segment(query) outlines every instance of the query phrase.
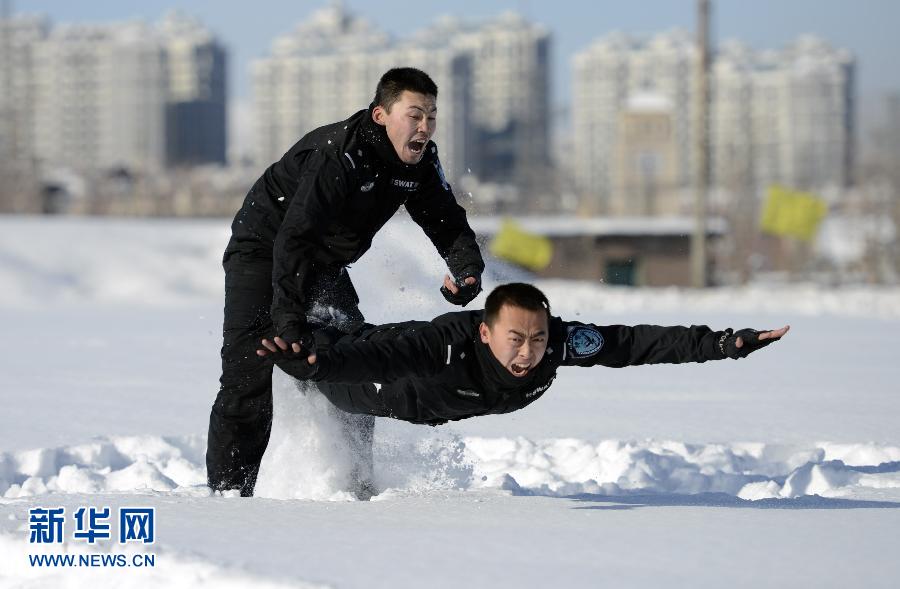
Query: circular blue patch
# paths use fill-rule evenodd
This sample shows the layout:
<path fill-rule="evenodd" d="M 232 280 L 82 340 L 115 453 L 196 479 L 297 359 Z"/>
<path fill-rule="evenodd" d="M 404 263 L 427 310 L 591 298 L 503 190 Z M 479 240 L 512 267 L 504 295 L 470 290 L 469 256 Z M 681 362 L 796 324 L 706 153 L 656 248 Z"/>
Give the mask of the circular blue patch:
<path fill-rule="evenodd" d="M 567 345 L 572 355 L 576 357 L 586 357 L 596 354 L 602 347 L 604 343 L 604 339 L 600 332 L 593 328 L 589 327 L 575 327 L 570 332 L 567 339 Z"/>

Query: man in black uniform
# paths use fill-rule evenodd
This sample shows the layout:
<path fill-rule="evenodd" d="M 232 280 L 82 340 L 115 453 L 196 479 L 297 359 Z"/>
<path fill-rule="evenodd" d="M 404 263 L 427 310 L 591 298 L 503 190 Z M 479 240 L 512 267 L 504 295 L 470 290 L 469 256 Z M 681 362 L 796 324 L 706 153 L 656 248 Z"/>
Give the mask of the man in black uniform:
<path fill-rule="evenodd" d="M 207 455 L 208 485 L 214 490 L 238 489 L 245 496 L 252 495 L 260 463 L 268 442 L 272 421 L 272 366 L 254 353 L 260 338 L 274 334 L 297 352 L 312 341 L 313 329 L 327 325 L 348 334 L 364 324 L 356 293 L 345 268 L 367 252 L 375 234 L 403 204 L 413 220 L 420 225 L 445 261 L 453 277 L 445 276 L 441 292 L 451 303 L 465 305 L 480 292 L 480 276 L 485 266 L 473 233 L 444 176 L 432 138 L 435 128 L 437 85 L 423 72 L 410 68 L 391 69 L 380 79 L 373 104 L 346 120 L 314 130 L 302 138 L 252 186 L 232 225 L 232 235 L 224 255 L 226 295 L 223 334 L 221 387 L 211 410 Z M 373 417 L 348 418 L 349 428 L 371 432 Z"/>
<path fill-rule="evenodd" d="M 256 354 L 272 361 L 293 377 L 318 381 L 318 388 L 338 407 L 347 412 L 395 418 L 414 423 L 434 425 L 481 415 L 507 413 L 529 406 L 549 389 L 560 366 L 593 366 L 622 367 L 646 364 L 700 362 L 743 357 L 781 338 L 790 327 L 760 332 L 753 329 L 714 331 L 705 326 L 600 326 L 565 320 L 552 316 L 546 296 L 532 284 L 514 283 L 497 287 L 487 298 L 484 310 L 447 313 L 429 322 L 418 321 L 365 327 L 352 335 L 337 334 L 332 330 L 317 331 L 315 349 L 296 353 L 280 338 L 262 340 Z"/>

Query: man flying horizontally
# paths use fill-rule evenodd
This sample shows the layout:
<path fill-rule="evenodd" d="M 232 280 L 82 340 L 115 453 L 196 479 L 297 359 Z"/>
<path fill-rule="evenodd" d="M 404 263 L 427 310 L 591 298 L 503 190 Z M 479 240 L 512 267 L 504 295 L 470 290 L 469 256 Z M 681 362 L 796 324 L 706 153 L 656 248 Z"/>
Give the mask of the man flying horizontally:
<path fill-rule="evenodd" d="M 714 331 L 705 326 L 596 325 L 564 320 L 551 314 L 548 298 L 531 284 L 513 283 L 496 287 L 487 298 L 484 310 L 449 312 L 430 321 L 413 321 L 375 326 L 369 324 L 349 335 L 330 328 L 316 331 L 316 345 L 297 354 L 282 338 L 263 339 L 256 355 L 272 360 L 287 373 L 299 379 L 316 381 L 321 392 L 336 406 L 346 412 L 394 418 L 413 423 L 434 425 L 481 415 L 507 413 L 524 408 L 547 393 L 560 367 L 621 367 L 648 364 L 700 362 L 730 358 L 739 359 L 780 339 L 790 328 L 761 331 L 750 329 Z"/>

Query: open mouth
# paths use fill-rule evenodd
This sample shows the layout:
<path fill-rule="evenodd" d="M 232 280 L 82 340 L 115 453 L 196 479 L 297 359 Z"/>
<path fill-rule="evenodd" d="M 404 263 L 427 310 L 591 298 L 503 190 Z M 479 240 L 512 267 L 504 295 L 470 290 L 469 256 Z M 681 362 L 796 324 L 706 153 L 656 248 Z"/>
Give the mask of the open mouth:
<path fill-rule="evenodd" d="M 510 365 L 511 372 L 516 376 L 522 376 L 526 374 L 530 368 L 530 365 L 524 365 L 514 363 Z"/>
<path fill-rule="evenodd" d="M 408 148 L 413 154 L 419 155 L 423 152 L 426 142 L 423 140 L 413 140 L 408 143 Z"/>

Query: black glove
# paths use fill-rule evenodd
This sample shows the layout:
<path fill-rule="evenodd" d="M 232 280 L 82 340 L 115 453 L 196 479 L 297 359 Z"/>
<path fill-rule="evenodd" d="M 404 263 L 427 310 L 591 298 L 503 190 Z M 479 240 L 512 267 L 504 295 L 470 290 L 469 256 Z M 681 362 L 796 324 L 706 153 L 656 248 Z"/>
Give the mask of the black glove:
<path fill-rule="evenodd" d="M 307 346 L 301 343 L 301 350 L 295 353 L 290 347 L 286 350 L 281 350 L 273 352 L 269 350 L 264 359 L 275 364 L 283 371 L 294 378 L 301 380 L 307 380 L 312 378 L 317 372 L 319 367 L 318 362 L 314 364 L 309 364 L 308 359 L 309 355 L 315 351 L 314 345 Z"/>
<path fill-rule="evenodd" d="M 723 332 L 718 341 L 718 346 L 721 353 L 726 357 L 734 359 L 744 358 L 751 353 L 764 347 L 780 339 L 781 338 L 773 338 L 760 340 L 758 335 L 768 330 L 759 331 L 747 328 L 734 332 L 729 328 Z M 739 349 L 736 344 L 738 338 L 742 339 L 743 344 Z"/>
<path fill-rule="evenodd" d="M 480 275 L 467 275 L 456 278 L 455 283 L 459 290 L 456 294 L 452 293 L 446 286 L 441 286 L 440 291 L 446 300 L 452 304 L 464 306 L 471 302 L 482 290 Z M 471 284 L 466 284 L 466 279 L 474 276 L 475 282 Z"/>
<path fill-rule="evenodd" d="M 298 343 L 301 347 L 301 351 L 297 353 L 290 352 L 290 356 L 299 357 L 302 355 L 305 359 L 315 347 L 315 338 L 312 330 L 312 326 L 304 323 L 297 323 L 295 324 L 290 324 L 283 329 L 278 334 L 289 346 L 294 343 Z"/>
<path fill-rule="evenodd" d="M 308 380 L 313 378 L 319 370 L 318 356 L 316 363 L 312 364 L 308 362 L 308 352 L 295 353 L 288 351 L 273 354 L 275 357 L 275 364 L 283 371 L 287 374 L 299 380 Z"/>

